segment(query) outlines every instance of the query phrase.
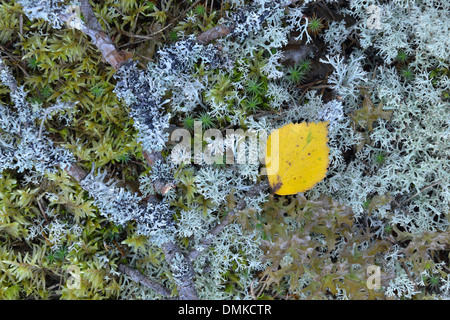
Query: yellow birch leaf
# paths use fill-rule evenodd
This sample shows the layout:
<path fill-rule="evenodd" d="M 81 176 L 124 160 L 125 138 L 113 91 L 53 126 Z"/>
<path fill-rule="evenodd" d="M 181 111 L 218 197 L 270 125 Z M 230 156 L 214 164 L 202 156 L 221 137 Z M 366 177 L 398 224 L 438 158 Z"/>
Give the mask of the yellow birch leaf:
<path fill-rule="evenodd" d="M 329 162 L 329 148 L 327 145 L 328 122 L 308 123 L 305 122 L 297 124 L 291 123 L 273 131 L 268 138 L 266 148 L 265 160 L 268 179 L 272 192 L 281 195 L 285 195 L 296 194 L 311 189 L 314 185 L 323 180 L 326 174 Z"/>

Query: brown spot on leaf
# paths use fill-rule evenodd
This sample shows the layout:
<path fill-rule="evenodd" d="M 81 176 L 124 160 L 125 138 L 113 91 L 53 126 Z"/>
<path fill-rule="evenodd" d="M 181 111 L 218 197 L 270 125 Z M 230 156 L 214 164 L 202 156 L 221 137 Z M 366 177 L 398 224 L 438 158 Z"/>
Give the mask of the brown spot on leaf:
<path fill-rule="evenodd" d="M 272 187 L 271 185 L 272 193 L 276 193 L 279 189 L 280 191 L 280 189 L 282 185 L 282 181 L 281 183 L 280 178 L 278 175 L 277 178 L 278 182 Z"/>

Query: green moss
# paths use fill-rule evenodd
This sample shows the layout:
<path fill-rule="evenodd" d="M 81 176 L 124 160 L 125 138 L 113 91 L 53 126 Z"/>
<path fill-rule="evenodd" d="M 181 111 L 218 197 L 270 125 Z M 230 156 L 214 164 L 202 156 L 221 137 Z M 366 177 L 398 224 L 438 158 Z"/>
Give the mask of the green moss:
<path fill-rule="evenodd" d="M 286 76 L 289 80 L 297 85 L 303 83 L 307 76 L 307 75 L 311 68 L 311 61 L 309 60 L 304 60 L 300 62 L 293 66 L 288 67 L 287 71 L 286 72 Z"/>

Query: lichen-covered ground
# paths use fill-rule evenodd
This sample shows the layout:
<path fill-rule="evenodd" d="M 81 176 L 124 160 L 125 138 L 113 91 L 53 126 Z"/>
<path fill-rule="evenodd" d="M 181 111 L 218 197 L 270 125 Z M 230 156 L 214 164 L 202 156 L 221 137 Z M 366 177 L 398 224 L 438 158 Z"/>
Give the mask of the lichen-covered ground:
<path fill-rule="evenodd" d="M 0 294 L 0 299 L 349 299 L 450 299 L 449 221 L 450 179 L 450 0 L 276 0 L 128 0 L 80 1 L 14 0 L 0 3 Z M 239 144 L 227 130 L 250 132 L 263 136 L 290 123 L 328 122 L 329 161 L 325 177 L 311 188 L 295 194 L 277 195 L 268 186 L 263 163 L 239 161 L 243 154 L 256 155 L 249 141 Z M 205 160 L 207 154 L 224 161 L 209 163 Z M 219 140 L 217 134 L 231 139 Z"/>

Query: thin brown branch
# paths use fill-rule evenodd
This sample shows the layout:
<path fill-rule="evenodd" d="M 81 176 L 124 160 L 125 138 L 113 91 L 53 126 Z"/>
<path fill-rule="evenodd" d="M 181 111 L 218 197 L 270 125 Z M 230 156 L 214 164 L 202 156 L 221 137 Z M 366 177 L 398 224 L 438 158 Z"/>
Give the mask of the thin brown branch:
<path fill-rule="evenodd" d="M 401 266 L 404 270 L 407 276 L 412 283 L 413 283 L 415 291 L 418 291 L 418 287 L 407 266 L 405 262 L 406 261 L 401 261 L 400 264 Z M 395 245 L 399 246 L 398 242 L 396 240 L 389 236 L 389 237 L 385 238 Z"/>
<path fill-rule="evenodd" d="M 418 195 L 422 193 L 426 190 L 431 188 L 441 183 L 441 180 L 437 180 L 435 181 L 429 185 L 423 188 L 419 191 L 407 199 L 401 202 L 400 205 L 402 205 L 408 202 L 412 199 Z"/>
<path fill-rule="evenodd" d="M 141 284 L 153 290 L 159 294 L 165 297 L 170 297 L 170 290 L 158 283 L 150 279 L 144 275 L 139 271 L 135 269 L 123 264 L 119 264 L 118 266 L 118 270 L 123 273 L 129 276 L 132 280 Z"/>
<path fill-rule="evenodd" d="M 45 211 L 42 204 L 41 203 L 42 199 L 37 199 L 37 201 L 39 208 L 41 212 L 44 217 L 47 224 L 49 223 L 48 219 L 45 213 Z"/>
<path fill-rule="evenodd" d="M 176 280 L 176 283 L 178 291 L 179 299 L 184 300 L 199 300 L 198 295 L 195 286 L 194 279 L 195 273 L 193 269 L 192 264 L 189 258 L 184 255 L 179 247 L 176 243 L 172 242 L 168 242 L 161 246 L 164 253 L 165 259 L 169 265 L 173 275 Z M 181 263 L 187 267 L 187 271 L 180 272 L 179 268 L 175 268 L 175 265 L 181 262 L 175 262 L 176 257 L 180 257 L 184 260 Z"/>
<path fill-rule="evenodd" d="M 409 280 L 413 283 L 415 291 L 419 291 L 418 287 L 408 268 L 405 262 L 403 261 L 401 261 L 400 264 L 401 266 L 404 270 Z"/>
<path fill-rule="evenodd" d="M 133 33 L 121 30 L 117 30 L 117 32 L 131 38 L 136 38 L 150 40 L 156 40 L 159 39 L 155 36 L 145 35 L 141 35 L 133 34 Z"/>
<path fill-rule="evenodd" d="M 196 0 L 189 8 L 185 10 L 175 18 L 168 24 L 164 27 L 153 33 L 147 36 L 149 37 L 153 37 L 158 34 L 168 29 L 169 28 L 177 21 L 181 18 L 185 16 L 187 12 L 191 10 L 194 6 L 198 4 L 201 0 Z"/>
<path fill-rule="evenodd" d="M 228 35 L 233 31 L 235 24 L 232 20 L 228 24 L 224 24 L 218 25 L 212 28 L 207 30 L 196 37 L 197 42 L 204 45 L 209 43 L 220 38 L 222 38 Z M 300 0 L 287 0 L 283 5 L 288 6 L 295 3 L 299 1 Z"/>
<path fill-rule="evenodd" d="M 82 13 L 85 18 L 85 23 L 81 26 L 80 31 L 87 35 L 91 38 L 91 42 L 98 48 L 104 58 L 114 69 L 118 70 L 122 64 L 132 57 L 132 53 L 125 51 L 118 51 L 114 43 L 109 36 L 103 31 L 99 22 L 98 21 L 88 0 L 82 0 L 80 8 Z M 63 22 L 68 22 L 71 14 L 66 13 L 64 14 L 60 14 L 59 17 Z"/>
<path fill-rule="evenodd" d="M 166 260 L 172 272 L 173 276 L 177 279 L 176 282 L 180 300 L 198 300 L 198 295 L 195 288 L 194 278 L 195 274 L 190 259 L 184 255 L 179 247 L 176 243 L 170 241 L 162 245 L 162 249 Z M 150 152 L 144 151 L 144 157 L 147 161 L 149 165 L 154 165 L 156 161 L 162 160 L 163 159 L 162 155 L 158 152 Z M 182 263 L 185 264 L 188 270 L 187 272 L 181 273 L 179 269 L 175 267 L 175 263 L 180 263 L 173 260 L 178 256 L 182 258 Z M 151 196 L 147 197 L 147 201 L 155 201 L 155 197 Z"/>

